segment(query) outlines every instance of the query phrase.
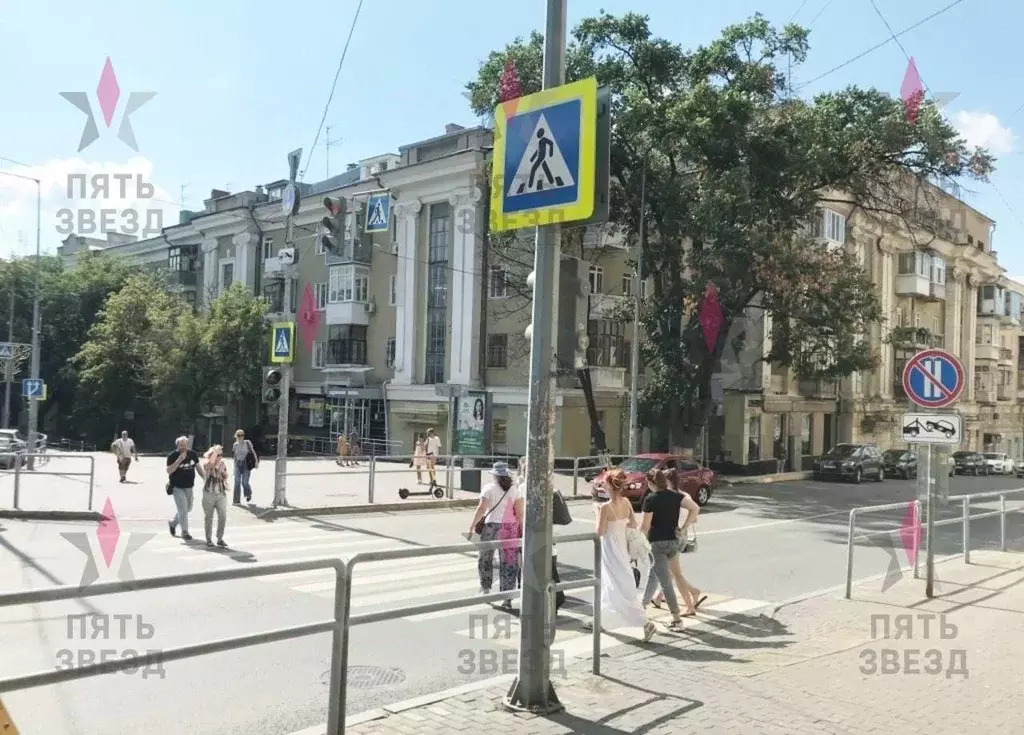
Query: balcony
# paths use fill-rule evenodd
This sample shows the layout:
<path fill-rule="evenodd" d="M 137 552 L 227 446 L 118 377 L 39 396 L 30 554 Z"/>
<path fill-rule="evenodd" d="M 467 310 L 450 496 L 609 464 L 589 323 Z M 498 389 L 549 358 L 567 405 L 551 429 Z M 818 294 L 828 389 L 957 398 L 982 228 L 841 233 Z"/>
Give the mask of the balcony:
<path fill-rule="evenodd" d="M 831 381 L 819 380 L 800 380 L 798 383 L 798 392 L 800 396 L 811 398 L 834 398 L 837 396 L 835 383 Z"/>
<path fill-rule="evenodd" d="M 626 378 L 627 370 L 624 368 L 597 366 L 592 365 L 590 369 L 590 376 L 592 385 L 595 390 L 624 390 L 626 387 Z"/>
<path fill-rule="evenodd" d="M 630 345 L 622 335 L 592 333 L 588 336 L 589 344 L 587 351 L 587 363 L 593 368 L 612 368 L 625 370 L 628 366 L 630 353 Z"/>
<path fill-rule="evenodd" d="M 930 284 L 930 298 L 933 300 L 945 300 L 946 296 L 945 289 L 945 284 L 932 281 Z"/>
<path fill-rule="evenodd" d="M 1014 400 L 1016 396 L 1016 392 L 1013 386 L 1009 385 L 1000 385 L 997 390 L 997 394 L 998 400 Z"/>
<path fill-rule="evenodd" d="M 333 325 L 355 325 L 368 326 L 373 304 L 368 302 L 350 301 L 341 301 L 339 302 L 328 302 L 325 306 L 325 322 L 328 326 Z"/>
<path fill-rule="evenodd" d="M 325 251 L 325 261 L 328 266 L 353 264 L 369 265 L 372 260 L 372 239 L 370 235 L 353 238 L 345 238 L 339 251 L 333 253 L 329 251 Z"/>
<path fill-rule="evenodd" d="M 895 282 L 895 291 L 897 295 L 910 296 L 932 299 L 931 284 L 929 277 L 914 274 L 901 274 L 896 277 Z"/>
<path fill-rule="evenodd" d="M 330 339 L 326 341 L 323 356 L 323 364 L 325 369 L 335 369 L 339 368 L 350 369 L 370 369 L 367 363 L 367 343 L 365 339 L 353 339 Z"/>
<path fill-rule="evenodd" d="M 987 361 L 998 361 L 1000 356 L 1000 346 L 993 344 L 975 344 L 975 359 Z"/>
<path fill-rule="evenodd" d="M 988 387 L 983 388 L 976 388 L 975 393 L 975 398 L 978 403 L 983 404 L 995 404 L 997 399 L 996 395 L 996 391 Z"/>
<path fill-rule="evenodd" d="M 978 305 L 978 316 L 1002 317 L 1006 311 L 1005 307 L 1006 301 L 1006 293 L 1004 289 L 993 284 L 983 285 L 981 290 Z"/>
<path fill-rule="evenodd" d="M 623 311 L 632 303 L 632 299 L 622 295 L 616 295 L 600 293 L 590 294 L 590 319 L 600 319 L 605 318 L 620 319 L 624 316 Z"/>
<path fill-rule="evenodd" d="M 166 271 L 166 283 L 169 288 L 182 287 L 189 287 L 193 288 L 197 287 L 199 279 L 199 273 L 195 270 L 179 270 L 175 271 Z"/>
<path fill-rule="evenodd" d="M 1006 348 L 999 348 L 999 362 L 1012 365 L 1014 362 L 1014 357 L 1013 350 Z"/>

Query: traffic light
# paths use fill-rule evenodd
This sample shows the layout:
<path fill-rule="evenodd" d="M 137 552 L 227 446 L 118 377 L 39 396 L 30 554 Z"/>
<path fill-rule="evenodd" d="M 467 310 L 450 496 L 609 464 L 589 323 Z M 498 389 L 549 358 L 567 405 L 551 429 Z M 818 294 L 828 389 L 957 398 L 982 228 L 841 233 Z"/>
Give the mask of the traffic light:
<path fill-rule="evenodd" d="M 324 205 L 329 214 L 322 219 L 321 223 L 324 229 L 324 234 L 321 239 L 321 243 L 326 251 L 333 254 L 339 254 L 343 252 L 343 245 L 345 234 L 345 216 L 341 200 L 324 197 Z"/>
<path fill-rule="evenodd" d="M 265 374 L 262 394 L 264 403 L 275 403 L 281 398 L 281 392 L 280 385 L 282 378 L 282 374 L 280 370 L 276 368 L 271 368 Z"/>

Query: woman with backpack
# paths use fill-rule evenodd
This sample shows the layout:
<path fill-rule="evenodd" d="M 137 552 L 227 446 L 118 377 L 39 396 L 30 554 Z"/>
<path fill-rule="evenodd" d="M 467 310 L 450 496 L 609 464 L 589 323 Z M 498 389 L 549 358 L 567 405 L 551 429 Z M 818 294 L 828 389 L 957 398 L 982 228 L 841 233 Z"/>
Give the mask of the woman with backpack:
<path fill-rule="evenodd" d="M 491 471 L 494 481 L 481 490 L 480 499 L 472 518 L 467 539 L 477 534 L 482 542 L 501 540 L 506 541 L 499 550 L 499 586 L 501 593 L 516 590 L 520 573 L 519 549 L 525 515 L 524 499 L 506 462 L 495 462 Z M 482 595 L 490 594 L 493 582 L 494 548 L 479 551 L 478 571 Z M 512 606 L 511 599 L 501 602 L 502 609 L 509 610 Z"/>

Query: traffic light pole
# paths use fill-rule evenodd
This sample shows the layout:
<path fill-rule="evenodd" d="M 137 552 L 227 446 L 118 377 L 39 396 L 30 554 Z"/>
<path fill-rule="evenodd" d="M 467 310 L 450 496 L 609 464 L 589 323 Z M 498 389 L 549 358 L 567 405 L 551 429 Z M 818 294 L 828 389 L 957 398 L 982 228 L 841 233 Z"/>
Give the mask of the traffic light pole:
<path fill-rule="evenodd" d="M 553 620 L 555 594 L 551 580 L 553 491 L 552 484 L 553 380 L 554 376 L 553 319 L 560 258 L 560 227 L 556 225 L 538 226 L 536 233 L 529 392 L 526 513 L 523 544 L 520 649 L 518 675 L 506 698 L 506 707 L 541 714 L 561 710 L 561 705 L 550 682 L 550 627 Z M 543 79 L 544 90 L 564 84 L 567 0 L 547 0 Z"/>

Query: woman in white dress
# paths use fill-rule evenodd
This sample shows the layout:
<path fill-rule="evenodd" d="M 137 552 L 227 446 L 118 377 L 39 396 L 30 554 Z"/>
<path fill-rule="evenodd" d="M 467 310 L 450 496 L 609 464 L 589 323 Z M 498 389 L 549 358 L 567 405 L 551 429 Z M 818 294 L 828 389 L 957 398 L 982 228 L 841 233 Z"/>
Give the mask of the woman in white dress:
<path fill-rule="evenodd" d="M 415 442 L 412 465 L 415 469 L 417 478 L 417 484 L 422 484 L 422 471 L 425 466 L 426 462 L 425 439 L 423 434 L 418 434 Z"/>
<path fill-rule="evenodd" d="M 625 474 L 620 470 L 613 470 L 606 475 L 606 483 L 609 501 L 599 506 L 596 532 L 601 538 L 602 555 L 601 566 L 601 601 L 602 627 L 608 629 L 620 627 L 642 627 L 645 642 L 650 641 L 656 630 L 653 622 L 648 621 L 644 611 L 636 581 L 630 564 L 631 560 L 628 537 L 631 529 L 634 535 L 639 534 L 636 520 L 631 504 L 623 495 L 627 482 Z"/>

